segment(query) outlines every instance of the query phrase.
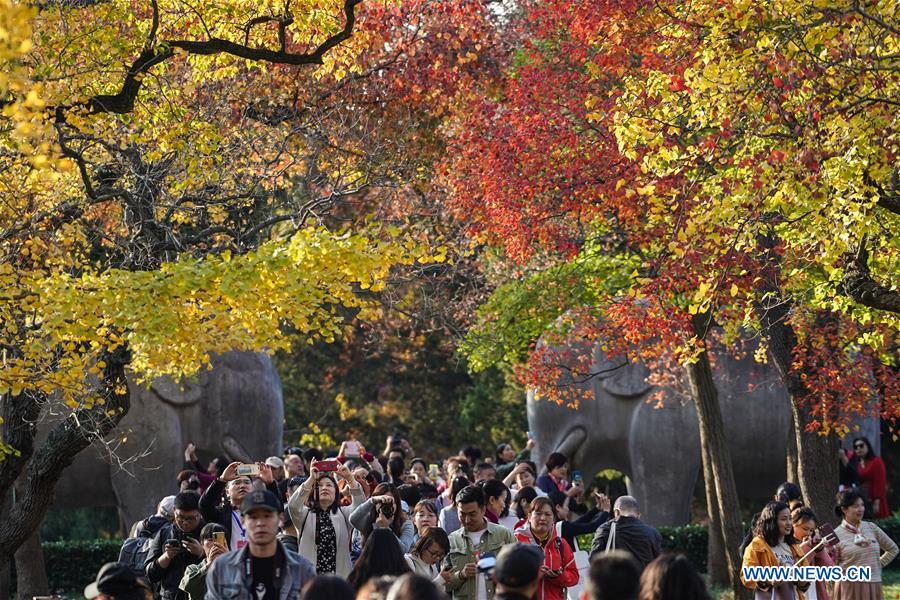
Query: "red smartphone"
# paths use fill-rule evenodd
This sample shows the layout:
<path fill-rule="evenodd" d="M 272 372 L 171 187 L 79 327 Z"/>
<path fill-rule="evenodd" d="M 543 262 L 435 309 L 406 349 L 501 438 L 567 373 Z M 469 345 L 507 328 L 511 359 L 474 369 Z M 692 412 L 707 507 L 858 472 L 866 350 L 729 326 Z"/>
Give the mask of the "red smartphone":
<path fill-rule="evenodd" d="M 339 462 L 335 459 L 328 459 L 324 460 L 315 462 L 315 467 L 318 471 L 323 472 L 332 472 L 337 470 Z"/>
<path fill-rule="evenodd" d="M 817 531 L 821 539 L 825 540 L 828 545 L 832 545 L 837 542 L 837 539 L 832 526 L 830 523 L 825 523 L 819 527 Z"/>

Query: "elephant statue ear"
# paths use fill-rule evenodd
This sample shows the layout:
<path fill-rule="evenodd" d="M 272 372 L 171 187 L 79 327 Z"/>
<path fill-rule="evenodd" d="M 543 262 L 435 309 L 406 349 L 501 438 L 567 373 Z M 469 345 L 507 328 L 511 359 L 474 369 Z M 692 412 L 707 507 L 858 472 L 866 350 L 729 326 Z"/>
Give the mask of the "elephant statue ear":
<path fill-rule="evenodd" d="M 181 406 L 193 404 L 197 402 L 203 397 L 209 379 L 208 370 L 202 370 L 193 378 L 187 379 L 177 382 L 168 377 L 159 378 L 152 383 L 150 387 L 157 396 L 164 401 L 170 404 Z"/>
<path fill-rule="evenodd" d="M 610 360 L 600 351 L 597 357 L 596 372 L 608 372 L 606 376 L 601 376 L 600 385 L 603 390 L 612 395 L 627 398 L 632 398 L 640 396 L 648 392 L 652 386 L 646 382 L 650 372 L 642 362 L 632 362 L 628 357 L 616 357 Z"/>

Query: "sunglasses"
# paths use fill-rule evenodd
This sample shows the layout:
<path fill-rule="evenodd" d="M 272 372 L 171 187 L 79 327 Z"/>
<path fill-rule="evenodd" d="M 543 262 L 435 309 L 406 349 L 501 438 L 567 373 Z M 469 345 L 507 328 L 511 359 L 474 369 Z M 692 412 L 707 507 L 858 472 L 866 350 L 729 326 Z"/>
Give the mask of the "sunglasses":
<path fill-rule="evenodd" d="M 867 446 L 863 443 L 856 443 L 858 444 L 854 444 L 854 448 L 864 448 Z"/>

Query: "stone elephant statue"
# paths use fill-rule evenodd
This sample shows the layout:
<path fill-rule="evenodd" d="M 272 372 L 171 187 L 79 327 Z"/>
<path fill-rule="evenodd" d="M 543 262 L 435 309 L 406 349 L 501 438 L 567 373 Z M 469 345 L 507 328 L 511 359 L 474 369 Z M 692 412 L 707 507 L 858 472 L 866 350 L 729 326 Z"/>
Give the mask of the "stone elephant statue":
<path fill-rule="evenodd" d="M 283 426 L 283 404 L 281 382 L 269 357 L 262 353 L 231 352 L 213 357 L 211 370 L 201 372 L 195 381 L 179 385 L 168 379 L 157 380 L 147 388 L 130 384 L 131 408 L 109 439 L 122 441 L 115 454 L 122 457 L 144 454 L 124 470 L 113 464 L 95 448 L 89 448 L 78 455 L 56 486 L 54 506 L 60 508 L 115 506 L 126 527 L 152 513 L 160 498 L 177 492 L 176 475 L 183 467 L 183 451 L 189 441 L 195 444 L 199 458 L 203 464 L 217 456 L 239 461 L 262 460 L 269 456 L 281 454 Z"/>
<path fill-rule="evenodd" d="M 627 475 L 629 491 L 641 503 L 643 518 L 653 525 L 682 525 L 689 521 L 691 501 L 702 469 L 698 423 L 693 401 L 667 388 L 663 391 L 666 400 L 661 408 L 646 402 L 655 388 L 645 381 L 650 371 L 642 364 L 633 364 L 624 359 L 610 360 L 598 348 L 594 353 L 592 372 L 600 374 L 586 382 L 589 398 L 581 402 L 578 410 L 535 398 L 533 391 L 528 393 L 527 410 L 529 425 L 537 444 L 533 455 L 540 469 L 550 452 L 559 451 L 570 457 L 570 469 L 581 469 L 587 479 L 603 469 L 615 469 Z M 765 501 L 786 477 L 786 448 L 791 419 L 790 401 L 774 366 L 756 363 L 751 354 L 738 360 L 721 352 L 715 355 L 714 371 L 739 494 L 743 498 Z"/>

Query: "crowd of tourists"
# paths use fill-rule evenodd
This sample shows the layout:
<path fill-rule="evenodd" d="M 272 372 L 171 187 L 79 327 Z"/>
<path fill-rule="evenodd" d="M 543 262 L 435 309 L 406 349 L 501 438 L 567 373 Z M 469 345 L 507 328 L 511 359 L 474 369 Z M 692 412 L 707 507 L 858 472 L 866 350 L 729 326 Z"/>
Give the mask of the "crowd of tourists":
<path fill-rule="evenodd" d="M 532 440 L 518 453 L 506 443 L 487 459 L 473 446 L 438 463 L 418 458 L 407 439 L 390 436 L 381 455 L 370 454 L 358 441 L 348 441 L 329 455 L 317 449 L 288 448 L 284 455 L 246 464 L 219 459 L 201 465 L 191 444 L 185 449 L 185 466 L 173 484 L 173 494 L 160 500 L 156 513 L 135 524 L 117 562 L 105 565 L 84 596 L 104 600 L 351 600 L 451 599 L 456 600 L 702 600 L 711 598 L 705 582 L 683 554 L 663 553 L 661 533 L 641 519 L 640 499 L 623 494 L 614 500 L 587 487 L 562 453 L 552 453 L 540 467 L 531 460 Z M 836 565 L 872 567 L 870 582 L 743 581 L 759 600 L 874 600 L 882 598 L 880 571 L 898 554 L 897 546 L 877 525 L 865 519 L 873 498 L 862 485 L 849 485 L 838 494 L 835 515 L 841 523 L 833 529 L 806 507 L 796 484 L 784 482 L 754 520 L 741 549 L 744 566 Z M 855 462 L 872 463 L 871 445 L 865 440 Z M 578 537 L 593 535 L 590 547 L 580 548 Z M 887 509 L 887 497 L 877 496 L 879 512 Z"/>

